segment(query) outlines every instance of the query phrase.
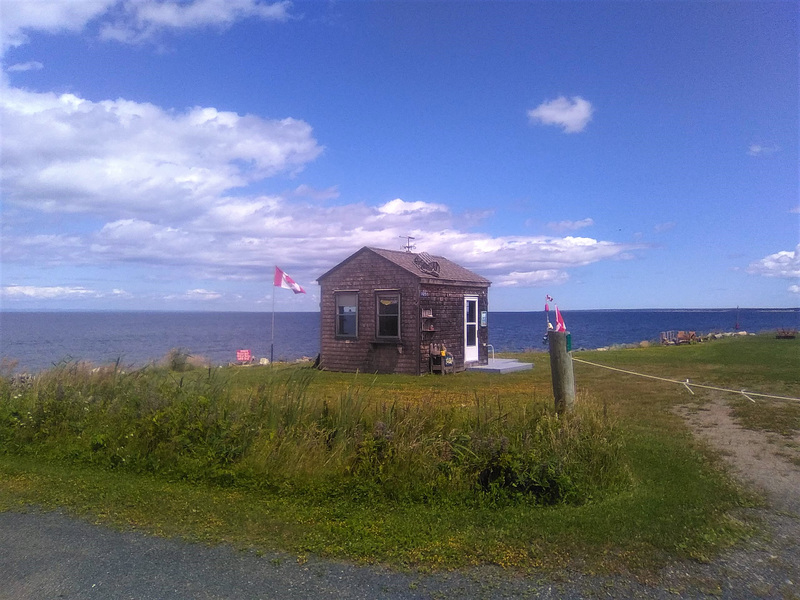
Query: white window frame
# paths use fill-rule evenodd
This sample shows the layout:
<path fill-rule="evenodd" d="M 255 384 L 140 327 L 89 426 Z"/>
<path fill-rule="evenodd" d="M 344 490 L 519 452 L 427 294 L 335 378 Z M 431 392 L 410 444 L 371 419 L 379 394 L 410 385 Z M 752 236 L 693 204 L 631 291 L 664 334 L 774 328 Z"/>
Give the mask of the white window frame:
<path fill-rule="evenodd" d="M 341 339 L 358 339 L 358 334 L 359 321 L 358 314 L 358 292 L 354 291 L 339 291 L 334 293 L 335 299 L 335 337 Z M 341 319 L 351 314 L 354 316 L 354 330 L 352 333 L 342 332 L 342 323 Z M 340 313 L 340 308 L 355 308 L 354 313 Z M 348 301 L 352 296 L 354 299 L 354 304 L 343 302 L 339 300 L 347 297 Z"/>
<path fill-rule="evenodd" d="M 401 304 L 401 293 L 397 290 L 382 290 L 375 293 L 375 327 L 376 339 L 383 340 L 401 340 L 402 324 L 401 319 L 402 315 Z M 394 315 L 381 315 L 381 299 L 390 299 L 396 301 L 397 311 L 396 319 L 397 331 L 397 335 L 381 335 L 381 322 L 382 318 L 394 317 Z"/>

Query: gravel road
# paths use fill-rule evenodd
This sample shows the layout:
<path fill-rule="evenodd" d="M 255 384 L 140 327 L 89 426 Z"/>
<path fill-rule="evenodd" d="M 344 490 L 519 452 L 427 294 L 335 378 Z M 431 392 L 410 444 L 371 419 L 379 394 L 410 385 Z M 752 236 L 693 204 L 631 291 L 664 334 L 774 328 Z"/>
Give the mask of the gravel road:
<path fill-rule="evenodd" d="M 136 532 L 121 532 L 54 513 L 0 513 L 0 598 L 10 600 L 71 599 L 134 599 L 138 600 L 175 599 L 408 599 L 453 598 L 585 598 L 579 584 L 546 582 L 511 577 L 497 569 L 479 569 L 464 573 L 421 575 L 314 559 L 302 564 L 288 556 L 276 554 L 258 555 L 224 546 L 212 547 L 147 536 Z M 644 587 L 635 585 L 627 590 L 644 598 L 648 592 Z"/>
<path fill-rule="evenodd" d="M 278 554 L 257 555 L 223 546 L 211 547 L 110 529 L 56 513 L 0 513 L 0 596 L 3 600 L 90 599 L 129 600 L 220 599 L 381 599 L 530 598 L 553 599 L 606 598 L 726 598 L 744 600 L 754 598 L 800 598 L 800 547 L 797 535 L 798 517 L 765 512 L 763 516 L 778 534 L 726 555 L 708 566 L 694 563 L 676 564 L 663 571 L 657 584 L 646 585 L 624 577 L 601 577 L 566 573 L 553 580 L 516 577 L 499 569 L 485 568 L 435 575 L 398 572 L 383 568 L 311 559 L 301 565 L 290 556 Z"/>

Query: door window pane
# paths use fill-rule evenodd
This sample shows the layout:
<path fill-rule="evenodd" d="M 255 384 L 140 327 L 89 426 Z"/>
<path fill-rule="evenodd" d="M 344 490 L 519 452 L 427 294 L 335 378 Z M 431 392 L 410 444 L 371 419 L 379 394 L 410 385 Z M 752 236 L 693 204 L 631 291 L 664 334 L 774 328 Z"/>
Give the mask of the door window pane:
<path fill-rule="evenodd" d="M 466 318 L 466 322 L 471 323 L 477 323 L 477 301 L 469 300 L 467 303 Z"/>
<path fill-rule="evenodd" d="M 466 346 L 477 346 L 477 326 L 474 324 L 467 324 L 466 333 Z"/>

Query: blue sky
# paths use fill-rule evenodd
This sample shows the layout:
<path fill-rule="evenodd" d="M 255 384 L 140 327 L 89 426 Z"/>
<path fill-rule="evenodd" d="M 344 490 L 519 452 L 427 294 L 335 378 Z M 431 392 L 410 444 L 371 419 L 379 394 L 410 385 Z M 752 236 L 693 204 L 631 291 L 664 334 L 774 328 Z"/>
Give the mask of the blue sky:
<path fill-rule="evenodd" d="M 798 190 L 798 10 L 795 2 L 264 2 L 257 0 L 0 0 L 2 36 L 2 264 L 0 296 L 3 309 L 220 310 L 271 310 L 274 296 L 276 310 L 318 310 L 317 277 L 364 245 L 399 250 L 410 234 L 418 250 L 446 257 L 490 279 L 491 310 L 542 310 L 546 293 L 563 309 L 752 307 L 800 306 L 800 202 Z M 301 296 L 271 285 L 276 264 L 309 291 Z"/>

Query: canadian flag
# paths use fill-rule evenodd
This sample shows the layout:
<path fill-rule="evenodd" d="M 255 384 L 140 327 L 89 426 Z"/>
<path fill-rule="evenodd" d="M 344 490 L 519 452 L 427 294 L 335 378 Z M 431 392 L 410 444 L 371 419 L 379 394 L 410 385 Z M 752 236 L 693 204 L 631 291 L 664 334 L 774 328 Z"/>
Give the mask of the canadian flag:
<path fill-rule="evenodd" d="M 275 269 L 274 282 L 274 286 L 292 290 L 295 294 L 306 293 L 304 289 L 298 284 L 287 274 L 278 267 L 276 265 Z"/>
<path fill-rule="evenodd" d="M 564 320 L 557 306 L 555 307 L 556 315 L 556 331 L 562 331 L 566 332 L 566 328 Z"/>

